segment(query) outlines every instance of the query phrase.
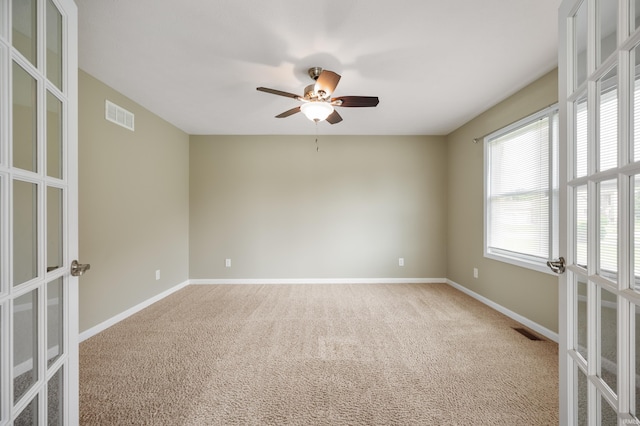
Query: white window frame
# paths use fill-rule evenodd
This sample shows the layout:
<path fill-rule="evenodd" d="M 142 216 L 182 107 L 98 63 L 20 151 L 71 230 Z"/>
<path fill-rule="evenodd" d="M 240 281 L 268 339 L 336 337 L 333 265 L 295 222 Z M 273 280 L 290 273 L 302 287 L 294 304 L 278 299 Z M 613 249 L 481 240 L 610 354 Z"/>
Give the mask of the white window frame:
<path fill-rule="evenodd" d="M 558 105 L 555 104 L 515 122 L 488 135 L 483 138 L 484 146 L 484 257 L 548 274 L 555 275 L 546 264 L 547 260 L 557 258 L 559 239 L 558 224 L 559 216 L 558 181 L 558 169 L 557 165 L 558 157 L 558 133 L 554 131 L 551 118 L 555 115 L 558 124 Z M 549 192 L 551 196 L 549 202 L 549 259 L 544 259 L 523 253 L 515 252 L 497 248 L 491 246 L 489 229 L 491 224 L 490 187 L 491 166 L 490 161 L 490 142 L 525 126 L 544 118 L 549 116 L 549 163 Z"/>

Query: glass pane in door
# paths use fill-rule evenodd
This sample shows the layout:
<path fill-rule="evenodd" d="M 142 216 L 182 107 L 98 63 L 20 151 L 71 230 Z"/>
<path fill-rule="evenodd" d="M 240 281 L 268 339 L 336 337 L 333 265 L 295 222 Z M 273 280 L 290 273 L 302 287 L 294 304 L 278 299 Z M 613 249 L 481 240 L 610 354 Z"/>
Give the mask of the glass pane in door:
<path fill-rule="evenodd" d="M 587 269 L 587 255 L 588 241 L 587 237 L 588 233 L 588 193 L 586 184 L 575 188 L 575 241 L 574 241 L 576 257 L 576 264 L 581 267 Z"/>
<path fill-rule="evenodd" d="M 600 63 L 604 62 L 616 49 L 617 45 L 617 40 L 618 12 L 617 1 L 605 0 L 598 0 L 599 18 L 600 44 Z"/>
<path fill-rule="evenodd" d="M 640 175 L 636 175 L 632 179 L 633 195 L 632 206 L 633 204 L 632 225 L 633 229 L 632 238 L 633 265 L 632 268 L 633 272 L 632 287 L 635 291 L 640 291 Z"/>
<path fill-rule="evenodd" d="M 574 349 L 581 355 L 583 359 L 587 360 L 588 327 L 587 312 L 587 303 L 588 299 L 587 284 L 583 279 L 577 278 L 578 280 L 574 287 L 576 290 L 575 298 L 576 302 L 576 317 L 574 321 L 576 328 L 575 344 L 576 346 Z"/>
<path fill-rule="evenodd" d="M 575 400 L 573 405 L 576 411 L 575 416 L 578 425 L 587 425 L 588 413 L 588 382 L 586 376 L 581 369 L 575 366 L 575 377 L 574 387 L 575 385 L 574 394 Z"/>
<path fill-rule="evenodd" d="M 616 411 L 611 407 L 605 398 L 601 396 L 600 403 L 601 418 L 600 425 L 603 426 L 618 426 L 618 420 Z"/>
<path fill-rule="evenodd" d="M 634 79 L 631 105 L 632 111 L 631 118 L 633 123 L 632 126 L 632 132 L 633 142 L 631 146 L 633 153 L 630 157 L 635 161 L 640 161 L 640 44 L 631 51 L 631 65 L 632 69 L 631 72 Z"/>
<path fill-rule="evenodd" d="M 13 259 L 13 282 L 15 286 L 30 280 L 37 276 L 38 257 L 37 238 L 38 229 L 37 224 L 37 209 L 38 205 L 37 198 L 38 194 L 37 185 L 33 183 L 16 180 L 13 183 Z"/>
<path fill-rule="evenodd" d="M 586 81 L 587 71 L 587 9 L 588 1 L 583 1 L 573 19 L 574 25 L 574 39 L 575 43 L 573 47 L 574 57 L 574 90 Z"/>
<path fill-rule="evenodd" d="M 614 294 L 604 289 L 600 289 L 600 365 L 600 376 L 613 392 L 617 394 L 617 296 Z"/>
<path fill-rule="evenodd" d="M 47 0 L 46 17 L 47 28 L 46 37 L 47 38 L 46 45 L 47 47 L 46 52 L 47 78 L 60 89 L 62 89 L 62 16 L 55 5 L 51 0 Z"/>
<path fill-rule="evenodd" d="M 630 4 L 633 9 L 631 14 L 630 12 L 630 17 L 631 23 L 630 27 L 632 31 L 640 27 L 640 0 L 633 0 L 629 2 L 631 3 Z"/>
<path fill-rule="evenodd" d="M 48 394 L 47 413 L 47 426 L 56 426 L 63 425 L 63 408 L 62 404 L 63 386 L 63 375 L 62 377 L 63 367 L 61 367 L 50 379 L 47 385 Z"/>
<path fill-rule="evenodd" d="M 33 64 L 36 65 L 37 51 L 37 0 L 12 0 L 12 45 Z"/>
<path fill-rule="evenodd" d="M 3 313 L 6 312 L 4 306 L 0 304 L 0 332 L 4 333 L 5 331 L 5 324 L 4 324 L 2 319 L 4 318 Z M 2 342 L 1 340 L 0 343 L 0 360 L 2 360 L 3 356 L 5 356 L 6 347 L 3 347 Z M 5 383 L 5 379 L 4 372 L 0 371 L 0 383 Z"/>
<path fill-rule="evenodd" d="M 47 272 L 60 268 L 63 264 L 63 212 L 62 208 L 63 204 L 63 193 L 62 189 L 53 187 L 47 187 Z"/>
<path fill-rule="evenodd" d="M 20 414 L 16 419 L 13 426 L 34 426 L 38 424 L 38 396 L 36 396 L 29 404 Z"/>
<path fill-rule="evenodd" d="M 47 125 L 46 143 L 47 175 L 55 178 L 62 179 L 62 153 L 62 125 L 63 121 L 62 110 L 62 102 L 50 92 L 47 90 L 47 115 L 46 119 Z"/>
<path fill-rule="evenodd" d="M 635 382 L 635 407 L 632 407 L 631 412 L 637 416 L 640 415 L 640 306 L 634 305 L 631 313 L 633 324 L 635 331 L 634 335 L 635 339 L 633 346 L 634 348 L 633 355 L 634 353 L 634 359 L 632 359 L 632 364 L 635 368 L 630 371 L 632 386 Z"/>
<path fill-rule="evenodd" d="M 599 234 L 598 245 L 599 257 L 598 274 L 613 281 L 617 281 L 618 257 L 618 195 L 617 180 L 608 180 L 602 182 L 597 185 L 600 206 L 599 211 Z"/>
<path fill-rule="evenodd" d="M 2 259 L 4 259 L 5 253 L 4 254 L 3 244 L 0 244 L 0 294 L 6 289 L 4 280 L 5 282 L 3 271 L 4 267 L 3 264 Z M 3 195 L 4 189 L 4 180 L 2 176 L 0 176 L 0 213 L 6 211 L 6 206 L 3 205 L 4 201 Z M 2 226 L 0 226 L 0 241 L 5 241 L 6 235 L 4 231 Z M 0 332 L 2 329 L 0 327 Z"/>
<path fill-rule="evenodd" d="M 13 166 L 33 172 L 37 171 L 37 93 L 36 80 L 30 75 L 20 66 L 14 62 L 13 65 L 13 107 L 12 111 L 13 119 Z"/>
<path fill-rule="evenodd" d="M 14 403 L 18 401 L 38 380 L 38 347 L 37 343 L 38 337 L 37 329 L 38 325 L 38 318 L 37 314 L 38 304 L 38 294 L 36 289 L 14 299 L 13 305 L 13 369 Z"/>
<path fill-rule="evenodd" d="M 600 94 L 599 117 L 599 141 L 598 146 L 599 150 L 598 155 L 599 160 L 598 171 L 607 170 L 617 166 L 618 146 L 618 102 L 617 79 L 617 68 L 615 67 L 598 82 Z"/>
<path fill-rule="evenodd" d="M 47 284 L 47 367 L 50 367 L 61 355 L 63 351 L 63 332 L 64 328 L 63 315 L 64 311 L 63 294 L 63 278 L 61 277 Z"/>
<path fill-rule="evenodd" d="M 585 95 L 575 102 L 574 107 L 575 115 L 574 119 L 575 131 L 574 158 L 574 177 L 581 177 L 586 176 L 588 163 L 588 117 L 587 100 Z"/>

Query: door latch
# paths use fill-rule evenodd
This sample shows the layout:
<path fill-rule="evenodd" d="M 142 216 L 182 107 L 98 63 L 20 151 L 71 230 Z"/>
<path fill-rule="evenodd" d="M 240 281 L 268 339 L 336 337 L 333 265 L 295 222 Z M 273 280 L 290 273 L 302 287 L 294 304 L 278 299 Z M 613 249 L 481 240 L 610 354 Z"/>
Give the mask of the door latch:
<path fill-rule="evenodd" d="M 80 264 L 77 260 L 73 260 L 71 264 L 71 275 L 77 277 L 82 276 L 86 271 L 90 269 L 91 264 Z"/>
<path fill-rule="evenodd" d="M 551 261 L 547 261 L 546 263 L 549 268 L 555 273 L 557 274 L 561 274 L 565 272 L 565 260 L 562 256 L 557 260 Z"/>

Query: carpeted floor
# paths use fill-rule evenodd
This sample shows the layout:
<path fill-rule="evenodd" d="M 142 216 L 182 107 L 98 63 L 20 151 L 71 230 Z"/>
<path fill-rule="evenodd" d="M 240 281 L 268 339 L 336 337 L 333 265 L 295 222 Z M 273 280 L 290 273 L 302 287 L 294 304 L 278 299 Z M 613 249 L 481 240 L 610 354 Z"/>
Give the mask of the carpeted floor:
<path fill-rule="evenodd" d="M 89 425 L 558 425 L 558 346 L 549 340 L 531 341 L 512 329 L 521 325 L 445 284 L 369 285 L 231 285 L 189 286 L 80 344 L 80 424 Z"/>

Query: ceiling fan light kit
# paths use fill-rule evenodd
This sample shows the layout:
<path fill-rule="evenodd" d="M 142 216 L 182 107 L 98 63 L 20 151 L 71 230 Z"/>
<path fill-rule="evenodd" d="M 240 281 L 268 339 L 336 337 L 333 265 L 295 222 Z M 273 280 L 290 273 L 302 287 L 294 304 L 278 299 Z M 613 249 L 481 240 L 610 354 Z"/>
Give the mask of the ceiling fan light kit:
<path fill-rule="evenodd" d="M 319 122 L 325 120 L 330 114 L 334 112 L 334 107 L 330 103 L 321 101 L 314 101 L 308 102 L 302 104 L 300 108 L 303 114 L 310 120 L 315 122 Z"/>
<path fill-rule="evenodd" d="M 301 111 L 308 119 L 317 123 L 325 120 L 332 124 L 340 123 L 343 119 L 333 107 L 374 107 L 378 105 L 379 101 L 378 97 L 368 96 L 346 96 L 335 98 L 330 97 L 340 80 L 341 76 L 333 71 L 325 70 L 319 67 L 313 67 L 308 70 L 309 76 L 316 82 L 305 88 L 303 97 L 295 94 L 274 89 L 259 87 L 256 89 L 263 92 L 291 98 L 303 102 L 301 106 L 293 108 L 276 116 L 276 118 L 284 118 Z"/>

